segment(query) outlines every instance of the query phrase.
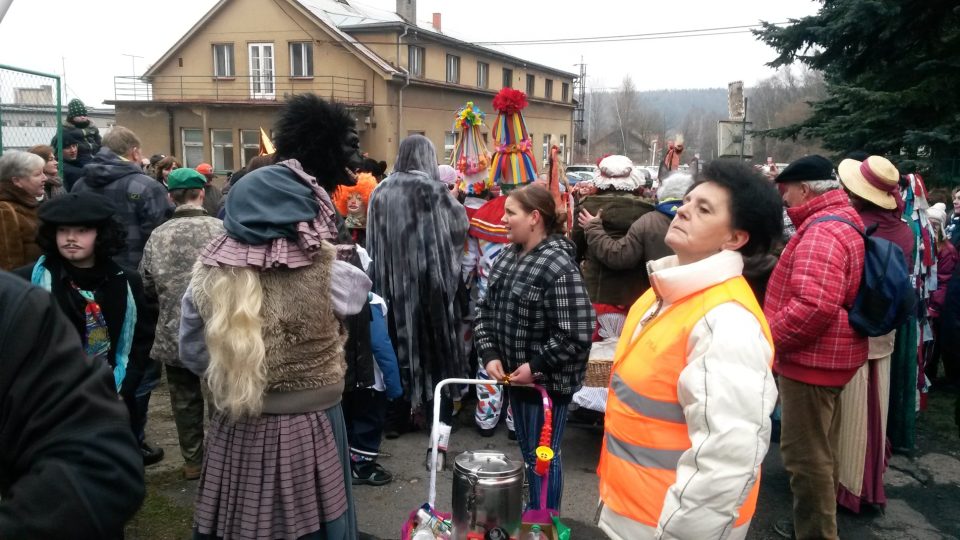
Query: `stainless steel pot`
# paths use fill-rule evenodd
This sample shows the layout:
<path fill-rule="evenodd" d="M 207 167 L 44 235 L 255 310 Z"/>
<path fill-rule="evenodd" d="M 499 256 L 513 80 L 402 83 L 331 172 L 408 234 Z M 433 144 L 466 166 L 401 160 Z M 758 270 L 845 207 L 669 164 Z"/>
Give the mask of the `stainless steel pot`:
<path fill-rule="evenodd" d="M 469 532 L 474 531 L 483 533 L 499 527 L 511 537 L 519 536 L 523 507 L 523 480 L 524 470 L 523 463 L 511 461 L 503 453 L 486 451 L 468 451 L 456 457 L 455 461 L 452 498 L 453 532 L 453 540 L 464 540 Z"/>

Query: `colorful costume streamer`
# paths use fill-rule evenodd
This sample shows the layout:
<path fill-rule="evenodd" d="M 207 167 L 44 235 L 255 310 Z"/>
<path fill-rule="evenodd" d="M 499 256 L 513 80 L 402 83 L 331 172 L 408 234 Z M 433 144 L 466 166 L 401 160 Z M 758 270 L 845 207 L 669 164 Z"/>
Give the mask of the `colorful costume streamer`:
<path fill-rule="evenodd" d="M 493 106 L 498 112 L 492 131 L 496 146 L 489 173 L 488 185 L 497 183 L 505 190 L 530 183 L 537 178 L 537 170 L 533 152 L 533 145 L 523 119 L 521 110 L 527 106 L 526 96 L 523 92 L 510 88 L 503 88 L 493 100 Z"/>
<path fill-rule="evenodd" d="M 485 115 L 473 102 L 467 102 L 465 106 L 457 110 L 454 126 L 457 137 L 450 165 L 459 171 L 463 178 L 462 189 L 469 195 L 480 195 L 489 189 L 491 185 L 487 172 L 490 165 L 490 155 L 483 141 L 480 131 Z"/>

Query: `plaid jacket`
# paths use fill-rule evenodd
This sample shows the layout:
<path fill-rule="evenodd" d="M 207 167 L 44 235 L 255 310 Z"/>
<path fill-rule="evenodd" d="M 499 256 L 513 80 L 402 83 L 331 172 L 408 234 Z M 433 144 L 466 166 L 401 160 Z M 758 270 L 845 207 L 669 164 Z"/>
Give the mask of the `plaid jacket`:
<path fill-rule="evenodd" d="M 489 278 L 487 293 L 478 304 L 475 337 L 476 345 L 483 364 L 498 358 L 503 362 L 505 371 L 510 372 L 524 363 L 529 363 L 531 370 L 548 390 L 556 394 L 569 395 L 580 389 L 584 375 L 595 322 L 595 314 L 584 284 L 581 273 L 574 260 L 574 245 L 561 236 L 555 235 L 545 240 L 525 256 L 521 256 L 519 246 L 512 245 L 504 249 L 495 262 Z"/>
<path fill-rule="evenodd" d="M 799 207 L 787 209 L 798 232 L 787 244 L 769 280 L 764 308 L 776 346 L 775 371 L 789 378 L 810 384 L 825 386 L 844 386 L 867 358 L 867 339 L 853 330 L 848 321 L 848 308 L 852 306 L 863 274 L 865 251 L 863 239 L 848 225 L 834 221 L 811 224 L 818 218 L 830 215 L 841 216 L 862 228 L 864 224 L 842 190 L 832 190 Z"/>

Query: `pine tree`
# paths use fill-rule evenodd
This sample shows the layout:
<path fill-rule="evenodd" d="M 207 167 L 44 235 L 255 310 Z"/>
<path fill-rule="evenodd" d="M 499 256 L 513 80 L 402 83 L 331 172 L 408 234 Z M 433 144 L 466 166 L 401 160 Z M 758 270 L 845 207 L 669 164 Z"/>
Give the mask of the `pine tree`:
<path fill-rule="evenodd" d="M 766 22 L 755 34 L 779 54 L 769 65 L 773 67 L 789 65 L 796 61 L 823 72 L 827 86 L 827 98 L 812 104 L 813 114 L 805 121 L 763 133 L 778 138 L 812 137 L 821 139 L 825 148 L 841 154 L 855 150 L 929 163 L 947 157 L 960 157 L 960 7 L 955 0 L 821 0 L 822 6 L 816 15 L 808 16 L 781 27 Z"/>

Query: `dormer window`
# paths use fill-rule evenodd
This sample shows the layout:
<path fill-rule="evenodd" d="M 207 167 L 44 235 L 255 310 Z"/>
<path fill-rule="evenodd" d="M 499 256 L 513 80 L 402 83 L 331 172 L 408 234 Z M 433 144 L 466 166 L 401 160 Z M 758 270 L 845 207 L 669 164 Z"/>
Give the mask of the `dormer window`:
<path fill-rule="evenodd" d="M 234 45 L 231 43 L 226 43 L 222 44 L 213 44 L 214 77 L 235 77 L 234 56 Z"/>

